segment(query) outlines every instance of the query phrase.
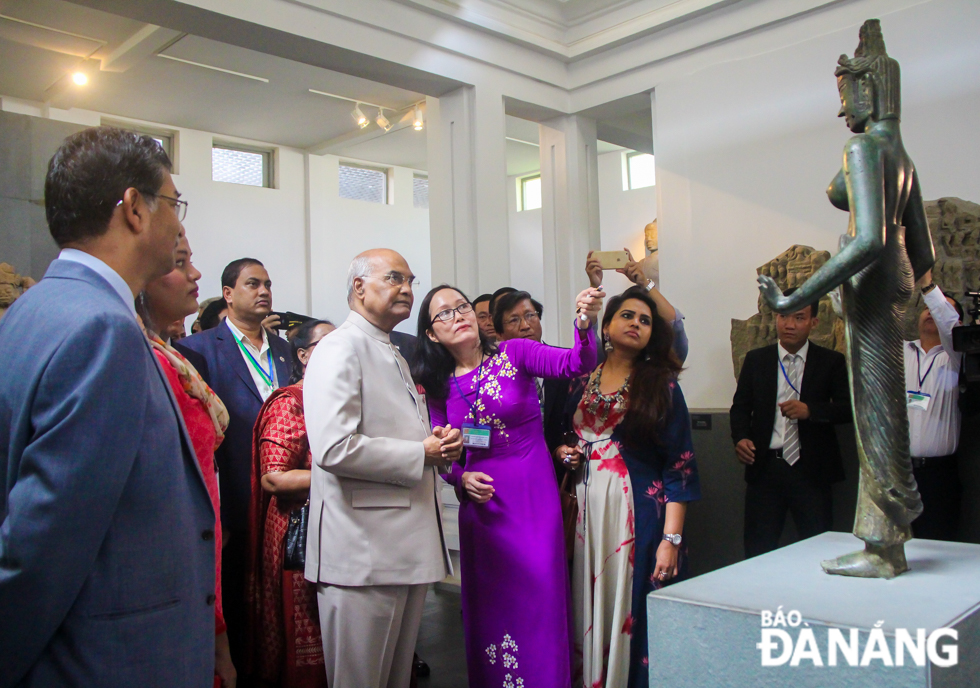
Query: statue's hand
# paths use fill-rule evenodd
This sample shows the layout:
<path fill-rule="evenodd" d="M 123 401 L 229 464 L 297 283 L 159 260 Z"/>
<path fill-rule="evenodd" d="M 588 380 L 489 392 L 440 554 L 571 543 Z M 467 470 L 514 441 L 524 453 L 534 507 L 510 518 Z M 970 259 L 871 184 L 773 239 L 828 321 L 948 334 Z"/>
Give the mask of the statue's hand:
<path fill-rule="evenodd" d="M 765 301 L 774 311 L 779 312 L 781 307 L 784 305 L 787 299 L 772 278 L 766 275 L 760 275 L 757 280 L 759 284 L 759 288 Z"/>

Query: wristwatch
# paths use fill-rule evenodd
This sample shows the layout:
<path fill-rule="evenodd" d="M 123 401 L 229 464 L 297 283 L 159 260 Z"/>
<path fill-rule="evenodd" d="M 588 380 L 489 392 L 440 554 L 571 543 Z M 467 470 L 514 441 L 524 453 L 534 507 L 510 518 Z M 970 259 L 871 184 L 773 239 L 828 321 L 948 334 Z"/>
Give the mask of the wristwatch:
<path fill-rule="evenodd" d="M 923 295 L 927 294 L 933 290 L 936 286 L 934 282 L 921 288 L 921 291 Z"/>
<path fill-rule="evenodd" d="M 662 539 L 669 542 L 675 546 L 679 546 L 682 541 L 682 534 L 673 534 L 665 533 Z"/>
<path fill-rule="evenodd" d="M 649 280 L 648 280 L 645 286 L 647 292 L 649 292 L 653 290 L 656 286 L 655 282 L 651 279 Z"/>

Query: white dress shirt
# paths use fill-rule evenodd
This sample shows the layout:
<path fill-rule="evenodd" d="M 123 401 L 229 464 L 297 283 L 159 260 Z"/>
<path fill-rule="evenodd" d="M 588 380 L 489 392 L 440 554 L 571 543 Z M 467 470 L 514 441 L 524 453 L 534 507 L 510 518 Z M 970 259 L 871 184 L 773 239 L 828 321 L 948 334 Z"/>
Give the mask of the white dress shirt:
<path fill-rule="evenodd" d="M 262 346 L 258 350 L 250 341 L 233 323 L 230 318 L 225 318 L 228 327 L 234 336 L 244 347 L 265 372 L 270 374 L 272 385 L 268 383 L 267 379 L 257 370 L 249 355 L 239 347 L 242 356 L 259 393 L 263 401 L 267 400 L 274 390 L 279 387 L 274 363 L 269 353 L 270 349 L 268 339 L 268 334 L 264 327 L 260 327 L 262 338 Z"/>
<path fill-rule="evenodd" d="M 131 289 L 119 274 L 104 262 L 92 255 L 76 249 L 66 248 L 59 253 L 58 259 L 79 263 L 91 269 L 103 277 L 126 304 L 136 318 L 135 299 Z"/>
<path fill-rule="evenodd" d="M 941 343 L 924 352 L 920 340 L 905 343 L 904 352 L 906 390 L 930 395 L 927 409 L 908 408 L 911 447 L 911 456 L 916 457 L 931 457 L 951 455 L 957 451 L 962 417 L 958 408 L 959 376 L 962 356 L 952 349 L 952 329 L 959 324 L 959 315 L 938 286 L 922 296 L 938 329 Z"/>
<path fill-rule="evenodd" d="M 790 400 L 799 399 L 799 395 L 790 386 L 777 361 L 777 405 L 775 409 L 775 420 L 769 449 L 781 449 L 784 444 L 784 438 L 787 422 L 792 422 L 782 415 L 778 404 Z M 800 359 L 797 364 L 798 368 L 797 387 L 801 389 L 809 345 L 809 339 L 795 355 Z M 786 357 L 792 355 L 779 343 L 777 347 L 777 353 L 780 361 L 786 366 Z M 788 368 L 786 373 L 792 376 Z"/>

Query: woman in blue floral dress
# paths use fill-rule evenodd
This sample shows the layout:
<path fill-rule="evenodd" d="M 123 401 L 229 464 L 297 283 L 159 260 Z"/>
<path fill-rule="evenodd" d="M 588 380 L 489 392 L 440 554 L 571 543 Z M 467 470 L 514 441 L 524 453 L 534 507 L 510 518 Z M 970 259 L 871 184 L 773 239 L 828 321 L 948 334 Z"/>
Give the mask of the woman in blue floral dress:
<path fill-rule="evenodd" d="M 687 575 L 687 549 L 682 537 L 687 502 L 700 499 L 699 479 L 692 446 L 689 414 L 677 378 L 682 366 L 671 348 L 671 329 L 657 314 L 656 306 L 642 288 L 632 288 L 610 300 L 601 326 L 607 357 L 589 376 L 574 381 L 565 414 L 567 435 L 565 443 L 554 451 L 557 462 L 576 473 L 579 513 L 572 569 L 572 593 L 575 622 L 576 685 L 590 688 L 627 686 L 648 687 L 648 669 L 645 595 Z"/>

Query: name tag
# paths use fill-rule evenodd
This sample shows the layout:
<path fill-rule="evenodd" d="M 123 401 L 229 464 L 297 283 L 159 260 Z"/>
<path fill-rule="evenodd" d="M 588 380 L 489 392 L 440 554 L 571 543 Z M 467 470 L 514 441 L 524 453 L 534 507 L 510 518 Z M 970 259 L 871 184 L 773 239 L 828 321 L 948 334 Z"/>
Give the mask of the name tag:
<path fill-rule="evenodd" d="M 907 407 L 910 409 L 915 409 L 925 411 L 927 410 L 931 399 L 931 395 L 920 392 L 907 391 Z"/>
<path fill-rule="evenodd" d="M 491 432 L 491 426 L 465 423 L 462 426 L 462 444 L 464 447 L 481 448 L 487 448 L 490 446 Z"/>

